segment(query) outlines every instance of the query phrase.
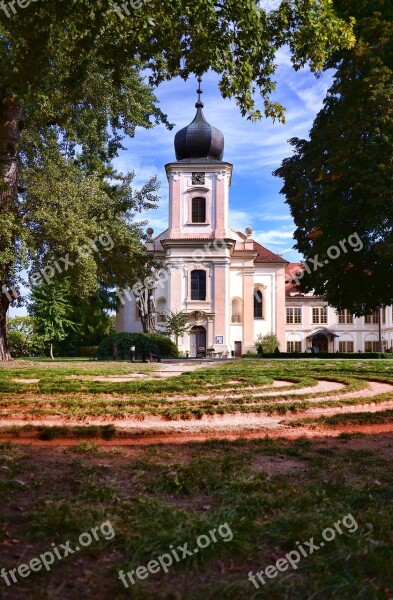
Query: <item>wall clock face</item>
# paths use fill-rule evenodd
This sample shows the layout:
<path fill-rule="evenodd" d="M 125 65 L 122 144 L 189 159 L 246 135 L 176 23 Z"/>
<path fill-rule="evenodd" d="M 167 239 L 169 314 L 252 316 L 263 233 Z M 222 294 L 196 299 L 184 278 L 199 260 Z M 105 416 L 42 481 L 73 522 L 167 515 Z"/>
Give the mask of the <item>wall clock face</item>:
<path fill-rule="evenodd" d="M 197 172 L 193 173 L 192 174 L 192 185 L 204 185 L 205 183 L 205 173 Z"/>

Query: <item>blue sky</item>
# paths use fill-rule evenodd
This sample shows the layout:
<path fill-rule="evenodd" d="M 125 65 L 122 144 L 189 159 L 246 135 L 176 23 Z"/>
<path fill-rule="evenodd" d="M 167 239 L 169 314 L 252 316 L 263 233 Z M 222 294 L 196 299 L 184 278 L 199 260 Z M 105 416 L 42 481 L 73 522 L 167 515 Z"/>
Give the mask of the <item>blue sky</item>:
<path fill-rule="evenodd" d="M 277 88 L 272 99 L 281 103 L 286 109 L 286 123 L 282 124 L 266 118 L 255 124 L 242 117 L 234 101 L 222 99 L 218 87 L 219 77 L 213 73 L 205 74 L 202 85 L 203 92 L 204 114 L 208 122 L 221 130 L 225 138 L 224 160 L 233 164 L 233 176 L 230 191 L 230 223 L 233 228 L 243 231 L 247 227 L 253 228 L 253 238 L 274 252 L 281 254 L 289 261 L 300 261 L 300 256 L 293 248 L 293 237 L 294 225 L 288 208 L 279 192 L 283 182 L 271 174 L 292 151 L 288 141 L 292 137 L 307 138 L 314 119 L 331 84 L 331 73 L 325 73 L 318 79 L 306 69 L 296 72 L 292 68 L 288 50 L 282 48 L 277 55 L 278 70 L 276 74 Z M 124 144 L 126 148 L 115 161 L 116 168 L 122 172 L 135 170 L 134 186 L 142 186 L 152 175 L 157 175 L 161 183 L 159 208 L 138 215 L 138 220 L 146 219 L 157 234 L 166 229 L 168 220 L 168 186 L 165 174 L 164 165 L 175 160 L 173 140 L 176 131 L 191 122 L 195 115 L 196 90 L 198 86 L 196 79 L 191 78 L 186 82 L 178 78 L 160 85 L 156 92 L 160 108 L 176 126 L 171 132 L 162 125 L 147 131 L 138 127 L 134 138 L 127 138 Z M 10 315 L 26 314 L 25 308 L 17 309 L 10 308 Z"/>

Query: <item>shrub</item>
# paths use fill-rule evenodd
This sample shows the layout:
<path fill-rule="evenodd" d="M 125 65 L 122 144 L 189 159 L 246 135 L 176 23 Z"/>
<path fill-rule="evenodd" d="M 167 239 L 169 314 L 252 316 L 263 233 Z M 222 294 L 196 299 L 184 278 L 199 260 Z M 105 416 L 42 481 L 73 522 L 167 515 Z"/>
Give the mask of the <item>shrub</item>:
<path fill-rule="evenodd" d="M 337 359 L 373 359 L 388 358 L 388 355 L 383 353 L 364 353 L 360 352 L 354 353 L 341 353 L 337 352 L 333 353 L 320 352 L 315 354 L 311 353 L 283 353 L 279 352 L 277 353 L 271 353 L 260 355 L 254 355 L 254 357 L 258 356 L 259 358 L 270 359 L 278 358 L 283 359 Z M 253 358 L 253 356 L 248 354 L 242 355 L 245 358 Z"/>
<path fill-rule="evenodd" d="M 117 351 L 117 359 L 130 360 L 130 347 L 135 345 L 136 358 L 141 359 L 144 354 L 153 354 L 159 356 L 161 356 L 160 350 L 158 345 L 152 341 L 148 334 L 138 333 L 113 333 L 102 340 L 98 348 L 98 359 L 112 359 L 112 345 L 116 343 Z"/>
<path fill-rule="evenodd" d="M 166 335 L 162 333 L 157 332 L 153 332 L 148 334 L 143 334 L 151 340 L 154 344 L 158 346 L 160 353 L 162 357 L 171 358 L 176 358 L 180 355 L 177 347 L 175 343 Z"/>
<path fill-rule="evenodd" d="M 266 335 L 259 334 L 255 341 L 255 345 L 257 349 L 258 355 L 273 353 L 279 353 L 279 349 L 280 343 L 277 337 L 274 333 L 270 333 Z"/>

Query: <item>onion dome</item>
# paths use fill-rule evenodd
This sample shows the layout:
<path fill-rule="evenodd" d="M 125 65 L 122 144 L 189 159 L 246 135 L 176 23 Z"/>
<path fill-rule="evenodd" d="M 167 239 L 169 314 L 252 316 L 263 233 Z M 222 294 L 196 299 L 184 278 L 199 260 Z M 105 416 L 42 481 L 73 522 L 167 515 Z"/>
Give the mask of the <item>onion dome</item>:
<path fill-rule="evenodd" d="M 223 157 L 224 147 L 224 137 L 221 131 L 209 124 L 204 117 L 202 109 L 204 105 L 199 97 L 203 93 L 199 86 L 197 91 L 198 95 L 198 100 L 196 104 L 197 111 L 194 120 L 187 126 L 176 133 L 174 142 L 176 155 L 176 160 L 203 159 L 221 161 Z M 199 76 L 198 83 L 200 84 L 202 80 Z"/>

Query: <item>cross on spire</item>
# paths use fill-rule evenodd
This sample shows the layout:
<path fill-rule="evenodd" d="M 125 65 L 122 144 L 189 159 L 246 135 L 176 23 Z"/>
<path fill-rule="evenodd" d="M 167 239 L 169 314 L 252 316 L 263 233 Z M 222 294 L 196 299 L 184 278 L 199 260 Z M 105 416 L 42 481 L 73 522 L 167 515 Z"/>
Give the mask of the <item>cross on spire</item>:
<path fill-rule="evenodd" d="M 197 91 L 198 96 L 198 100 L 195 106 L 197 107 L 195 108 L 203 108 L 204 105 L 202 101 L 201 100 L 201 95 L 203 92 L 203 90 L 201 88 L 202 79 L 199 75 L 197 79 L 199 85 Z"/>

